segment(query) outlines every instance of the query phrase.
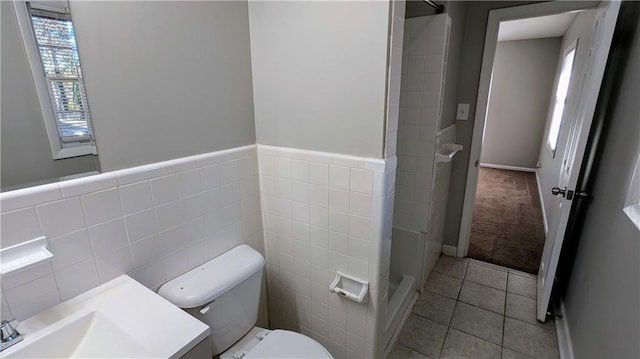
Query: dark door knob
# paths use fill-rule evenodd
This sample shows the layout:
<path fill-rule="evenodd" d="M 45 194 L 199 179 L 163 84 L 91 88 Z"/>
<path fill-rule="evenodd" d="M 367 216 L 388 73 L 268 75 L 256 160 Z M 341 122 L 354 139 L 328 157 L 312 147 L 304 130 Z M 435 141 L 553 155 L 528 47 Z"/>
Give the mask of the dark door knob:
<path fill-rule="evenodd" d="M 553 195 L 557 196 L 560 195 L 563 197 L 565 197 L 567 190 L 567 188 L 565 187 L 561 189 L 562 188 L 557 187 L 553 187 L 551 191 Z"/>

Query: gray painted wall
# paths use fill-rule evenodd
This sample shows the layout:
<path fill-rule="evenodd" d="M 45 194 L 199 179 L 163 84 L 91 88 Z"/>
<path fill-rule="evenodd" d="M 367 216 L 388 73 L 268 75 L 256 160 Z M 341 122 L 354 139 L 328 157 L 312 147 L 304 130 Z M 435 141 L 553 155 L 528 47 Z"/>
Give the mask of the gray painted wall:
<path fill-rule="evenodd" d="M 457 246 L 465 190 L 470 147 L 473 129 L 477 97 L 488 14 L 490 10 L 534 3 L 539 1 L 468 1 L 464 18 L 464 32 L 460 64 L 458 68 L 458 80 L 456 93 L 457 103 L 470 103 L 469 121 L 456 121 L 456 141 L 464 146 L 464 150 L 458 153 L 452 160 L 452 170 L 448 201 L 444 245 Z M 452 16 L 452 23 L 456 21 Z"/>
<path fill-rule="evenodd" d="M 584 72 L 588 46 L 592 41 L 592 32 L 596 14 L 596 10 L 587 10 L 578 14 L 563 37 L 556 69 L 555 83 L 551 92 L 555 94 L 560 69 L 565 49 L 578 38 L 578 45 L 566 104 L 561 127 L 555 158 L 547 145 L 548 128 L 551 120 L 552 106 L 548 107 L 546 126 L 539 152 L 539 161 L 541 166 L 537 171 L 540 188 L 542 189 L 542 204 L 548 224 L 556 223 L 557 207 L 556 198 L 551 194 L 550 189 L 558 184 L 558 180 L 564 153 L 564 145 L 567 140 L 569 126 L 565 125 L 565 120 L 574 118 L 578 103 L 578 94 L 582 76 Z"/>
<path fill-rule="evenodd" d="M 68 175 L 98 170 L 97 161 L 92 155 L 53 161 L 47 137 L 31 71 L 18 26 L 12 2 L 3 0 L 0 4 L 1 10 L 1 93 L 1 146 L 0 150 L 2 163 L 0 183 L 4 189 L 36 182 L 40 182 Z"/>
<path fill-rule="evenodd" d="M 96 135 L 96 140 L 103 170 L 108 171 L 238 146 L 255 143 L 247 3 L 242 1 L 216 2 L 93 2 L 73 1 L 71 8 Z"/>
<path fill-rule="evenodd" d="M 550 99 L 555 77 L 560 45 L 562 38 L 537 39 L 499 42 L 496 49 L 490 95 L 481 154 L 481 163 L 529 168 L 536 168 L 544 131 Z"/>
<path fill-rule="evenodd" d="M 375 157 L 382 157 L 385 125 L 385 110 L 390 4 L 383 2 L 250 2 L 249 7 L 257 143 L 264 144 Z"/>
<path fill-rule="evenodd" d="M 630 30 L 636 36 L 631 45 L 632 55 L 628 60 L 624 78 L 620 85 L 621 92 L 617 99 L 599 168 L 593 193 L 594 199 L 587 214 L 565 300 L 564 298 L 575 358 L 640 358 L 640 264 L 640 233 L 622 210 L 634 167 L 640 153 L 640 143 L 637 138 L 640 131 L 638 96 L 640 89 L 640 31 L 636 15 L 634 25 Z"/>

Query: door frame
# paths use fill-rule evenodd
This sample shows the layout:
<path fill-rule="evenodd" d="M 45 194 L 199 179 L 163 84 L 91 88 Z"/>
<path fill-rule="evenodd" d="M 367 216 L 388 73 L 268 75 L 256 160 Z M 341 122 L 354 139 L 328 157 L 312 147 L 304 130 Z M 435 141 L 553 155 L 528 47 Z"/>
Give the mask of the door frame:
<path fill-rule="evenodd" d="M 498 41 L 499 22 L 554 14 L 558 13 L 583 10 L 597 6 L 598 2 L 566 1 L 558 2 L 554 1 L 521 6 L 491 10 L 488 15 L 482 64 L 476 104 L 472 138 L 471 142 L 462 215 L 461 217 L 457 251 L 457 257 L 463 257 L 467 255 L 469 246 L 473 211 L 475 203 L 479 169 L 480 156 L 482 147 L 482 139 L 485 127 L 493 65 Z"/>

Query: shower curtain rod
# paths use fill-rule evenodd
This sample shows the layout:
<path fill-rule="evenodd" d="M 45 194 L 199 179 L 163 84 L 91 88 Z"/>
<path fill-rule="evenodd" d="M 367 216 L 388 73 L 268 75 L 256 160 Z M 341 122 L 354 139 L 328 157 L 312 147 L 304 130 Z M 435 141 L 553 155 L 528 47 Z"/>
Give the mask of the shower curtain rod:
<path fill-rule="evenodd" d="M 434 8 L 435 9 L 437 14 L 439 14 L 443 13 L 445 8 L 444 5 L 435 3 L 434 1 L 428 0 L 423 0 L 426 4 Z"/>

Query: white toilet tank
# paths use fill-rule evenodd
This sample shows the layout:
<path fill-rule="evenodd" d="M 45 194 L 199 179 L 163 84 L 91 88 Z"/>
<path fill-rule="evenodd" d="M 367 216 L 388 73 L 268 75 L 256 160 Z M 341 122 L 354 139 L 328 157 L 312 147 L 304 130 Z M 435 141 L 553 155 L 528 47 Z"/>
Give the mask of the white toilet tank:
<path fill-rule="evenodd" d="M 204 264 L 164 284 L 158 292 L 161 296 L 180 307 L 206 324 L 210 326 L 212 350 L 215 356 L 223 352 L 246 334 L 256 323 L 258 314 L 263 267 L 265 262 L 262 255 L 247 245 L 240 245 Z"/>

